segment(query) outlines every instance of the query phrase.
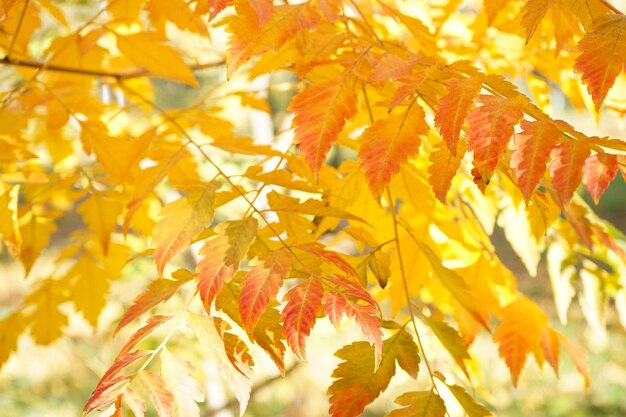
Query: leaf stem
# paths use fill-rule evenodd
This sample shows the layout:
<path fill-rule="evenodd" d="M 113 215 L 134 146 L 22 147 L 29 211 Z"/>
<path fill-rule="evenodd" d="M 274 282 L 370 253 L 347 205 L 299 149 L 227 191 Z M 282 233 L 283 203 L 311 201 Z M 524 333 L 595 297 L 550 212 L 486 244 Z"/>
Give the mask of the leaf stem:
<path fill-rule="evenodd" d="M 439 396 L 438 389 L 435 382 L 433 372 L 425 351 L 424 346 L 418 331 L 415 318 L 415 313 L 411 299 L 406 274 L 404 268 L 398 229 L 398 224 L 392 195 L 388 186 L 386 191 L 392 217 L 394 233 L 396 243 L 396 247 L 404 291 L 412 325 L 415 333 L 419 348 L 423 356 L 425 365 L 426 365 L 433 388 Z"/>
<path fill-rule="evenodd" d="M 615 13 L 619 15 L 622 15 L 623 13 L 609 2 L 608 0 L 601 0 L 599 1 L 603 4 L 609 9 Z"/>

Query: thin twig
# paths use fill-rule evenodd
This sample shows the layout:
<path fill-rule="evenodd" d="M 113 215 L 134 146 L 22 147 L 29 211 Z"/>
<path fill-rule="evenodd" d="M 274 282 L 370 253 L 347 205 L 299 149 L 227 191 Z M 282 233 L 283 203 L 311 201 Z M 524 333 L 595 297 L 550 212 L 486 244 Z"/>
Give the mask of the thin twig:
<path fill-rule="evenodd" d="M 396 241 L 396 248 L 400 269 L 406 300 L 412 324 L 418 344 L 419 350 L 421 351 L 434 391 L 439 395 L 438 389 L 435 382 L 433 372 L 428 359 L 420 336 L 417 327 L 415 317 L 415 313 L 411 299 L 406 274 L 404 268 L 398 231 L 398 224 L 394 205 L 392 195 L 388 187 L 386 188 L 387 196 L 390 210 L 392 217 L 395 241 Z"/>
<path fill-rule="evenodd" d="M 41 70 L 68 73 L 89 76 L 109 77 L 119 80 L 126 80 L 150 75 L 149 71 L 142 69 L 136 71 L 126 72 L 113 72 L 95 69 L 97 70 L 70 67 L 48 64 L 40 61 L 19 59 L 13 59 L 8 56 L 0 59 L 0 64 L 7 65 L 33 68 Z M 193 71 L 224 65 L 225 61 L 219 61 L 190 65 L 189 68 Z"/>
<path fill-rule="evenodd" d="M 617 14 L 622 15 L 623 13 L 609 2 L 608 0 L 600 0 L 601 4 L 602 3 L 608 8 L 612 11 Z"/>

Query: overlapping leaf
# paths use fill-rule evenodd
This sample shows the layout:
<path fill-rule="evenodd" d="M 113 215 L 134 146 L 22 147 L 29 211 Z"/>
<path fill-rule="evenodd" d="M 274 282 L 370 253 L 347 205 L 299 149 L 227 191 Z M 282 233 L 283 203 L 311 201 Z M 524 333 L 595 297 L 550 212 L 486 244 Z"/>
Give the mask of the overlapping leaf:
<path fill-rule="evenodd" d="M 300 151 L 315 174 L 319 171 L 331 147 L 336 141 L 339 134 L 342 130 L 346 119 L 351 119 L 357 112 L 357 97 L 355 93 L 345 82 L 332 81 L 319 84 L 313 84 L 300 91 L 293 99 L 289 108 L 295 114 L 292 125 L 295 130 L 295 140 L 299 145 Z"/>
<path fill-rule="evenodd" d="M 550 167 L 550 172 L 553 178 L 553 184 L 559 198 L 561 206 L 564 207 L 568 205 L 574 193 L 580 184 L 583 174 L 582 169 L 586 160 L 590 153 L 590 146 L 586 143 L 578 140 L 565 142 L 558 145 L 553 149 L 551 154 L 552 160 Z"/>
<path fill-rule="evenodd" d="M 601 197 L 617 174 L 619 167 L 616 155 L 600 154 L 596 153 L 587 158 L 583 167 L 583 183 L 597 205 Z"/>
<path fill-rule="evenodd" d="M 594 30 L 586 34 L 577 47 L 581 53 L 577 59 L 574 68 L 577 72 L 581 73 L 583 83 L 587 85 L 587 90 L 592 97 L 597 110 L 599 110 L 610 89 L 626 63 L 626 16 L 622 14 L 614 14 L 600 17 L 594 23 Z"/>
<path fill-rule="evenodd" d="M 384 189 L 388 184 L 393 176 L 400 170 L 400 165 L 417 155 L 420 143 L 420 135 L 426 134 L 429 129 L 424 119 L 424 112 L 418 104 L 413 104 L 402 114 L 393 115 L 388 118 L 377 121 L 364 132 L 361 137 L 362 144 L 359 150 L 358 158 L 368 184 L 375 198 L 380 199 Z"/>
<path fill-rule="evenodd" d="M 366 406 L 377 398 L 381 392 L 385 391 L 396 371 L 396 363 L 413 378 L 417 377 L 419 366 L 419 359 L 417 347 L 412 338 L 406 331 L 401 330 L 383 342 L 383 349 L 382 360 L 379 366 L 375 368 L 374 348 L 366 342 L 355 342 L 342 348 L 334 354 L 343 360 L 332 373 L 334 380 L 328 391 L 330 399 L 330 414 L 334 417 L 352 417 L 360 415 Z"/>
<path fill-rule="evenodd" d="M 302 360 L 306 360 L 306 340 L 316 321 L 316 313 L 321 304 L 323 292 L 323 288 L 320 280 L 314 277 L 310 278 L 292 288 L 285 294 L 284 298 L 287 302 L 282 312 L 281 317 L 283 321 L 283 329 L 288 343 L 294 353 Z"/>
<path fill-rule="evenodd" d="M 548 160 L 552 149 L 563 136 L 561 132 L 556 125 L 549 121 L 538 121 L 532 122 L 524 120 L 521 122 L 522 132 L 516 136 L 515 141 L 517 146 L 511 157 L 511 165 L 515 173 L 518 182 L 518 186 L 522 192 L 526 201 L 529 201 L 537 185 L 546 172 Z"/>
<path fill-rule="evenodd" d="M 474 180 L 482 190 L 489 181 L 514 132 L 514 127 L 522 117 L 522 104 L 519 100 L 502 98 L 497 96 L 481 95 L 479 99 L 483 105 L 471 111 L 467 117 L 470 126 L 466 136 L 469 148 L 473 152 Z"/>
<path fill-rule="evenodd" d="M 287 276 L 291 269 L 291 256 L 289 252 L 285 250 L 281 250 L 268 256 L 264 257 L 262 263 L 250 271 L 244 276 L 238 300 L 240 314 L 244 327 L 249 330 L 253 330 L 262 313 L 266 310 L 270 302 L 276 295 L 284 280 Z"/>
<path fill-rule="evenodd" d="M 216 191 L 219 187 L 219 183 L 215 182 L 210 184 L 205 188 L 194 191 L 189 196 L 181 198 L 163 207 L 160 214 L 162 219 L 156 224 L 154 231 L 154 238 L 156 246 L 155 253 L 155 260 L 160 277 L 165 265 L 177 254 L 188 245 L 191 240 L 201 231 L 211 225 L 214 213 L 213 207 Z"/>

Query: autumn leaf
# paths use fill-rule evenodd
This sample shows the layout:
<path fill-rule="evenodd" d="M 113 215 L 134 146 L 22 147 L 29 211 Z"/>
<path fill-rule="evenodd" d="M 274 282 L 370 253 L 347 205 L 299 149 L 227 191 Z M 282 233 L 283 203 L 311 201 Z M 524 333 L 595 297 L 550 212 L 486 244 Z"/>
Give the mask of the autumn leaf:
<path fill-rule="evenodd" d="M 399 330 L 392 336 L 384 341 L 382 351 L 382 360 L 379 367 L 375 368 L 374 348 L 366 342 L 355 342 L 342 348 L 334 354 L 343 360 L 332 373 L 334 380 L 328 390 L 328 394 L 330 398 L 330 414 L 334 417 L 352 417 L 360 415 L 366 406 L 377 398 L 387 387 L 396 371 L 396 363 L 413 378 L 417 378 L 419 361 L 418 350 L 410 335 L 405 330 Z"/>
<path fill-rule="evenodd" d="M 202 302 L 209 307 L 213 300 L 222 287 L 226 279 L 230 278 L 234 273 L 239 264 L 225 264 L 224 260 L 230 247 L 228 238 L 224 236 L 216 236 L 206 242 L 204 246 L 200 249 L 200 254 L 204 256 L 197 266 L 196 271 L 198 275 L 198 288 Z"/>
<path fill-rule="evenodd" d="M 462 407 L 469 417 L 486 417 L 494 415 L 483 406 L 479 404 L 468 394 L 464 388 L 458 385 L 452 385 L 446 384 L 452 394 Z"/>
<path fill-rule="evenodd" d="M 116 33 L 117 45 L 121 53 L 137 65 L 144 68 L 153 74 L 164 78 L 185 83 L 197 88 L 199 85 L 192 72 L 177 52 L 171 47 L 162 43 L 162 39 L 157 33 L 151 32 L 141 32 L 133 34 L 125 35 Z"/>
<path fill-rule="evenodd" d="M 615 80 L 620 73 L 626 63 L 626 17 L 622 14 L 613 14 L 600 17 L 594 22 L 593 30 L 585 35 L 578 45 L 579 55 L 574 66 L 575 71 L 581 74 L 583 83 L 587 85 L 587 90 L 592 97 L 597 111 L 599 110 Z"/>
<path fill-rule="evenodd" d="M 519 376 L 525 364 L 527 355 L 533 352 L 540 343 L 541 339 L 541 333 L 547 322 L 546 316 L 531 302 L 520 295 L 517 300 L 511 303 L 504 308 L 502 321 L 496 328 L 492 338 L 499 343 L 499 354 L 505 361 L 511 373 L 513 385 L 517 386 Z"/>
<path fill-rule="evenodd" d="M 420 143 L 420 135 L 426 134 L 429 129 L 424 119 L 424 113 L 420 105 L 414 104 L 409 106 L 403 114 L 393 115 L 386 119 L 376 121 L 373 125 L 366 129 L 361 138 L 362 144 L 359 150 L 358 158 L 366 179 L 374 197 L 379 201 L 384 189 L 389 183 L 391 179 L 400 169 L 400 165 L 417 155 Z"/>
<path fill-rule="evenodd" d="M 528 0 L 522 9 L 522 24 L 526 30 L 526 42 L 528 42 L 532 37 L 538 26 L 548 11 L 550 4 L 550 0 Z"/>
<path fill-rule="evenodd" d="M 197 372 L 196 368 L 190 363 L 173 355 L 166 347 L 160 352 L 161 368 L 161 375 L 174 399 L 172 409 L 172 417 L 199 417 L 200 411 L 197 402 L 204 402 L 204 396 L 203 391 L 196 378 Z"/>
<path fill-rule="evenodd" d="M 192 279 L 194 275 L 185 270 L 178 270 L 172 274 L 173 279 L 161 278 L 155 280 L 150 283 L 145 291 L 137 296 L 120 321 L 114 333 L 118 332 L 129 323 L 160 303 L 166 301 L 173 296 L 182 285 Z"/>
<path fill-rule="evenodd" d="M 435 126 L 437 126 L 451 154 L 458 155 L 457 150 L 457 145 L 463 124 L 475 98 L 481 90 L 482 84 L 480 77 L 473 77 L 460 80 L 453 80 L 448 83 L 448 93 L 442 97 L 439 103 L 439 109 L 435 117 Z"/>
<path fill-rule="evenodd" d="M 457 173 L 467 148 L 466 143 L 461 141 L 456 144 L 457 154 L 453 155 L 448 147 L 443 141 L 436 144 L 434 149 L 430 154 L 429 159 L 431 163 L 428 170 L 429 174 L 428 180 L 432 188 L 435 195 L 442 204 L 447 204 L 446 198 L 453 179 Z"/>
<path fill-rule="evenodd" d="M 574 193 L 580 184 L 583 174 L 582 169 L 586 160 L 590 153 L 590 145 L 581 141 L 568 141 L 558 145 L 553 149 L 551 154 L 552 160 L 550 167 L 550 172 L 553 178 L 553 184 L 560 200 L 560 205 L 565 208 L 569 203 Z"/>
<path fill-rule="evenodd" d="M 357 111 L 357 96 L 345 83 L 333 81 L 320 84 L 313 84 L 300 91 L 293 99 L 290 105 L 289 110 L 294 112 L 293 126 L 295 136 L 294 141 L 299 144 L 299 149 L 315 175 L 317 175 L 331 147 L 336 141 L 339 134 L 342 130 L 346 119 L 351 119 Z"/>
<path fill-rule="evenodd" d="M 320 307 L 323 293 L 323 288 L 319 279 L 310 276 L 310 278 L 294 287 L 287 292 L 283 298 L 287 303 L 284 308 L 281 315 L 283 322 L 283 328 L 288 344 L 296 356 L 302 360 L 306 360 L 306 340 L 316 321 L 316 311 Z"/>
<path fill-rule="evenodd" d="M 262 263 L 250 271 L 244 276 L 238 300 L 240 314 L 244 327 L 249 330 L 253 330 L 259 318 L 268 306 L 270 300 L 274 298 L 291 269 L 292 258 L 289 252 L 284 249 L 263 258 Z"/>
<path fill-rule="evenodd" d="M 483 105 L 469 112 L 467 117 L 469 128 L 466 136 L 469 150 L 473 151 L 474 179 L 482 190 L 488 183 L 502 154 L 507 147 L 508 143 L 514 132 L 514 127 L 523 115 L 521 108 L 521 104 L 518 100 L 486 95 L 482 95 L 478 98 Z"/>
<path fill-rule="evenodd" d="M 147 394 L 156 410 L 159 417 L 170 417 L 173 415 L 174 407 L 174 397 L 167 387 L 165 382 L 159 374 L 145 370 L 137 373 L 137 378 L 143 386 Z"/>
<path fill-rule="evenodd" d="M 241 370 L 235 367 L 231 362 L 227 354 L 224 343 L 216 326 L 212 318 L 191 313 L 188 318 L 188 325 L 194 332 L 201 346 L 206 352 L 210 354 L 210 358 L 215 361 L 222 377 L 234 393 L 239 402 L 240 414 L 243 414 L 246 409 L 250 397 L 251 383 L 248 375 L 244 375 Z"/>
<path fill-rule="evenodd" d="M 511 157 L 511 165 L 515 173 L 518 182 L 518 186 L 522 192 L 527 203 L 530 199 L 537 185 L 546 172 L 547 166 L 551 151 L 563 135 L 556 125 L 548 121 L 538 121 L 532 122 L 524 120 L 521 122 L 522 132 L 516 136 L 515 141 L 517 146 Z"/>
<path fill-rule="evenodd" d="M 617 157 L 613 155 L 595 153 L 586 159 L 583 168 L 583 176 L 582 181 L 596 204 L 598 204 L 601 197 L 609 186 L 611 182 L 615 177 L 619 168 Z"/>
<path fill-rule="evenodd" d="M 386 417 L 405 417 L 418 416 L 416 415 L 427 417 L 442 417 L 446 415 L 446 408 L 444 402 L 434 390 L 429 391 L 409 392 L 403 394 L 394 400 L 397 403 L 405 408 L 394 410 L 386 415 Z"/>
<path fill-rule="evenodd" d="M 155 252 L 155 260 L 159 276 L 162 276 L 165 265 L 177 254 L 201 231 L 211 225 L 214 213 L 213 206 L 216 192 L 221 184 L 215 182 L 204 188 L 196 190 L 186 197 L 181 198 L 163 207 L 160 214 L 161 218 L 154 228 Z"/>

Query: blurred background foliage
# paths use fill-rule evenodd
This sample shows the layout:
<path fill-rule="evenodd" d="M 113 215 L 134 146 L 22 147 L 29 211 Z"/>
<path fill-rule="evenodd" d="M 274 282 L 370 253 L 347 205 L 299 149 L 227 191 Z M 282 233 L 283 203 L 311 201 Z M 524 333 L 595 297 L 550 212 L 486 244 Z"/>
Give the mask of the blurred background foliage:
<path fill-rule="evenodd" d="M 626 417 L 626 336 L 612 308 L 607 313 L 607 335 L 602 338 L 588 327 L 578 304 L 572 304 L 567 326 L 558 325 L 551 287 L 543 260 L 537 278 L 530 278 L 500 231 L 492 238 L 503 260 L 518 277 L 520 288 L 548 313 L 556 327 L 574 342 L 588 349 L 592 383 L 588 392 L 584 392 L 583 381 L 571 362 L 565 359 L 557 380 L 548 365 L 542 370 L 531 360 L 522 374 L 518 388 L 513 389 L 509 374 L 488 334 L 482 334 L 470 349 L 478 362 L 473 368 L 484 382 L 478 394 L 496 415 L 515 417 L 529 416 L 566 417 L 598 416 Z M 113 340 L 112 332 L 124 311 L 154 275 L 152 260 L 144 259 L 127 268 L 123 278 L 113 283 L 107 306 L 95 332 L 76 312 L 68 310 L 70 321 L 63 337 L 51 346 L 38 346 L 28 337 L 21 337 L 18 350 L 0 372 L 0 416 L 41 417 L 77 416 L 112 358 L 133 329 L 127 329 Z M 328 404 L 324 388 L 330 384 L 332 371 L 339 361 L 332 353 L 351 340 L 359 329 L 348 327 L 338 334 L 325 322 L 315 328 L 309 342 L 309 364 L 303 367 L 292 360 L 285 378 L 276 377 L 273 364 L 262 362 L 263 355 L 257 355 L 257 380 L 246 416 L 255 417 L 283 416 L 314 417 L 327 415 Z M 17 309 L 29 289 L 22 269 L 6 252 L 0 253 L 0 318 Z M 626 233 L 626 185 L 620 176 L 612 184 L 597 207 L 598 214 Z M 602 135 L 624 136 L 624 126 L 607 124 L 605 120 L 595 121 L 573 110 L 566 101 L 554 93 L 555 116 Z M 156 103 L 168 109 L 184 107 L 199 98 L 200 92 L 184 85 L 153 79 Z M 210 394 L 201 410 L 204 416 L 236 416 L 238 407 L 219 378 L 213 378 L 219 386 L 206 388 Z M 269 84 L 278 87 L 270 90 L 268 98 L 275 126 L 282 126 L 292 91 L 279 88 L 281 83 L 294 81 L 279 73 L 269 80 Z M 389 389 L 365 410 L 364 416 L 383 416 L 398 393 L 415 388 L 415 382 L 396 377 Z M 48 261 L 64 247 L 64 236 L 82 226 L 77 215 L 74 221 L 67 221 L 54 236 L 52 248 L 36 264 L 31 276 L 46 274 Z M 92 14 L 94 2 L 90 0 L 56 0 L 72 19 L 82 19 Z M 196 72 L 204 90 L 217 85 L 225 79 L 223 67 Z M 427 338 L 424 342 L 434 364 L 451 360 L 436 340 Z M 164 310 L 179 311 L 188 294 L 182 292 L 165 305 Z M 243 131 L 251 130 L 249 113 L 242 113 L 237 119 L 243 121 L 237 128 Z M 45 23 L 40 30 L 41 50 L 45 49 L 46 34 L 55 35 Z M 172 346 L 169 349 L 197 350 L 189 338 L 190 345 Z M 218 372 L 207 363 L 200 367 L 209 376 Z M 339 151 L 333 155 L 335 164 L 347 156 Z M 427 387 L 425 371 L 417 381 Z M 586 196 L 586 201 L 593 206 L 592 199 Z M 158 332 L 152 343 L 158 344 Z M 0 67 L 0 79 L 5 78 Z"/>

